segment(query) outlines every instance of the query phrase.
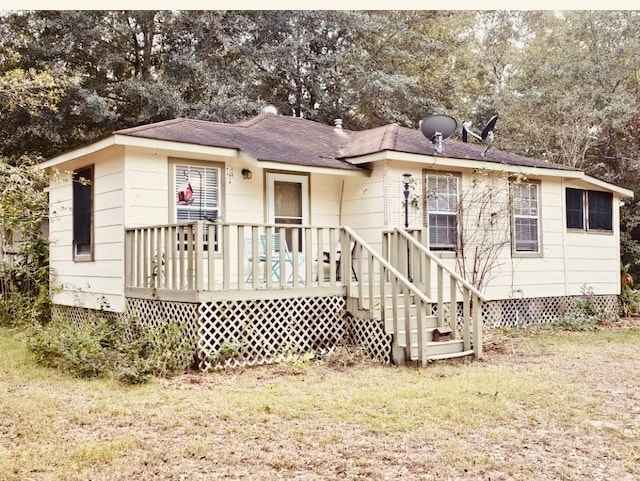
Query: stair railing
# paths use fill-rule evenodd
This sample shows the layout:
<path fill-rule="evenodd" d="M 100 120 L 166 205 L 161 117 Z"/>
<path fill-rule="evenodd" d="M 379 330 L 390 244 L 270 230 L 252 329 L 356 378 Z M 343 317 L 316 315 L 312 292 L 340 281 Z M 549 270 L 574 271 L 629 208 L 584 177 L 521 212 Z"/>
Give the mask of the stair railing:
<path fill-rule="evenodd" d="M 356 280 L 352 276 L 347 262 L 341 266 L 348 297 L 357 299 L 358 309 L 367 309 L 372 313 L 379 309 L 386 333 L 393 333 L 393 345 L 405 349 L 405 359 L 419 361 L 422 365 L 426 364 L 426 320 L 430 315 L 432 300 L 428 297 L 404 275 L 378 252 L 372 248 L 350 228 L 346 226 L 342 228 L 341 245 L 342 252 L 352 252 L 352 262 Z M 412 356 L 411 341 L 411 332 L 413 327 L 417 327 L 418 356 Z M 391 319 L 388 319 L 386 306 L 390 299 L 391 305 Z M 415 310 L 416 326 L 412 326 L 411 317 L 413 308 Z M 379 305 L 373 304 L 377 300 Z"/>
<path fill-rule="evenodd" d="M 415 286 L 424 293 L 426 297 L 431 298 L 433 289 L 435 287 L 436 297 L 438 326 L 443 327 L 445 319 L 444 302 L 446 285 L 448 284 L 449 324 L 451 328 L 451 338 L 458 339 L 458 292 L 462 297 L 462 332 L 464 351 L 471 350 L 471 322 L 473 326 L 473 345 L 474 357 L 479 360 L 482 356 L 482 303 L 487 300 L 477 289 L 453 270 L 447 266 L 422 243 L 405 229 L 396 228 L 384 234 L 383 252 L 397 265 L 402 265 Z M 418 236 L 422 237 L 427 234 L 422 230 L 418 230 Z M 435 267 L 435 285 L 433 286 L 433 271 Z"/>

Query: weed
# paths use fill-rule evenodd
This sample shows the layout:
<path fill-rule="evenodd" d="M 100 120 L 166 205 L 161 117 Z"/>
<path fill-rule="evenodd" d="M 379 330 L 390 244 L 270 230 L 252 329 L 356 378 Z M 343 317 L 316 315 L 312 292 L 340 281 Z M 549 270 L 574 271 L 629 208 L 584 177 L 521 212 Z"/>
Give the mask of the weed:
<path fill-rule="evenodd" d="M 179 324 L 165 322 L 156 327 L 146 326 L 135 318 L 125 319 L 116 317 L 110 319 L 97 317 L 90 322 L 86 322 L 80 326 L 73 326 L 61 319 L 55 319 L 45 326 L 39 325 L 33 326 L 29 342 L 29 348 L 35 355 L 37 362 L 42 365 L 63 370 L 82 378 L 92 378 L 110 376 L 128 384 L 138 384 L 148 381 L 152 375 L 168 377 L 185 368 L 184 358 L 188 358 L 184 339 L 188 337 L 185 327 Z"/>
<path fill-rule="evenodd" d="M 367 364 L 371 364 L 371 358 L 366 353 L 363 348 L 350 344 L 341 343 L 331 352 L 325 356 L 325 361 L 326 365 L 332 368 L 340 370 L 357 365 Z"/>

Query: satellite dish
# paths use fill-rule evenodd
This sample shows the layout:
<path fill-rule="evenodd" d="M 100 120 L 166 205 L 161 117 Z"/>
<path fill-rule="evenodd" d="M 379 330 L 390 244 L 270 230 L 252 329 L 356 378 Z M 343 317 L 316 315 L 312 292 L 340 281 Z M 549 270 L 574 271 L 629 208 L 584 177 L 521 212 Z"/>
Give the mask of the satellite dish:
<path fill-rule="evenodd" d="M 498 115 L 492 116 L 483 129 L 480 136 L 469 129 L 472 125 L 471 121 L 466 121 L 462 123 L 462 138 L 463 142 L 468 142 L 468 136 L 470 135 L 474 137 L 482 142 L 487 144 L 487 146 L 481 154 L 481 157 L 485 157 L 488 150 L 492 144 L 494 139 L 494 133 L 495 125 L 497 121 Z"/>
<path fill-rule="evenodd" d="M 442 141 L 450 137 L 457 130 L 457 123 L 455 119 L 446 115 L 432 115 L 424 118 L 421 123 L 420 129 L 424 136 L 432 142 L 434 146 L 434 153 L 442 153 L 443 151 Z"/>

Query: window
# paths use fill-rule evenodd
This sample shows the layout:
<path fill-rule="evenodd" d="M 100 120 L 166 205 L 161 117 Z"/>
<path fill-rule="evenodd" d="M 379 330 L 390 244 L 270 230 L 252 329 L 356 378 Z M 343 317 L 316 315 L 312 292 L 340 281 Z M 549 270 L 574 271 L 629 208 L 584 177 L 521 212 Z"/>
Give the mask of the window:
<path fill-rule="evenodd" d="M 612 193 L 597 191 L 567 188 L 565 193 L 566 195 L 566 226 L 570 229 L 584 229 L 586 223 L 587 230 L 612 231 L 612 207 L 613 197 Z"/>
<path fill-rule="evenodd" d="M 539 228 L 539 185 L 534 183 L 520 183 L 513 185 L 513 218 L 514 240 L 514 251 L 526 253 L 540 253 Z"/>
<path fill-rule="evenodd" d="M 221 196 L 220 189 L 221 168 L 214 166 L 208 166 L 184 164 L 174 164 L 174 179 L 175 219 L 178 223 L 202 220 L 217 221 L 221 216 L 220 200 Z M 219 251 L 217 229 L 215 229 L 214 251 Z M 204 249 L 208 251 L 208 243 L 207 234 L 205 231 Z"/>
<path fill-rule="evenodd" d="M 73 172 L 72 183 L 72 194 L 73 198 L 72 202 L 73 232 L 73 254 L 74 260 L 93 260 L 93 193 L 94 173 L 93 166 L 90 166 Z"/>
<path fill-rule="evenodd" d="M 584 191 L 579 189 L 566 188 L 566 224 L 567 228 L 582 229 L 584 228 L 584 212 L 583 203 Z"/>
<path fill-rule="evenodd" d="M 588 203 L 588 230 L 597 230 L 612 231 L 612 194 L 610 193 L 597 191 L 587 191 Z"/>
<path fill-rule="evenodd" d="M 457 220 L 458 208 L 458 191 L 459 177 L 451 174 L 427 174 L 425 183 L 426 191 L 425 196 L 426 200 L 427 224 L 429 231 L 430 250 L 444 250 L 453 251 L 457 250 L 458 228 Z"/>

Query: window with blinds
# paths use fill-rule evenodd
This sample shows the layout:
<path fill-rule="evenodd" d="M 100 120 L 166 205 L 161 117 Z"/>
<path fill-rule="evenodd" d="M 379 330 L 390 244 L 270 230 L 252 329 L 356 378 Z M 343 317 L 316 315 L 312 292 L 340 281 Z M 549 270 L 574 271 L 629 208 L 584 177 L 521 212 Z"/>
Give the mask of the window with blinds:
<path fill-rule="evenodd" d="M 540 253 L 539 208 L 539 185 L 535 183 L 520 183 L 513 185 L 513 203 L 514 251 L 526 253 Z"/>
<path fill-rule="evenodd" d="M 190 222 L 202 220 L 215 221 L 220 217 L 221 209 L 220 201 L 221 195 L 220 191 L 221 171 L 220 167 L 183 164 L 174 164 L 174 179 L 175 219 L 177 223 Z M 214 250 L 218 252 L 218 233 L 215 229 Z M 205 231 L 204 248 L 208 251 L 208 241 L 207 234 Z"/>
<path fill-rule="evenodd" d="M 425 183 L 426 211 L 426 221 L 429 231 L 430 250 L 441 250 L 456 251 L 458 241 L 458 205 L 459 177 L 451 174 L 427 174 Z"/>

